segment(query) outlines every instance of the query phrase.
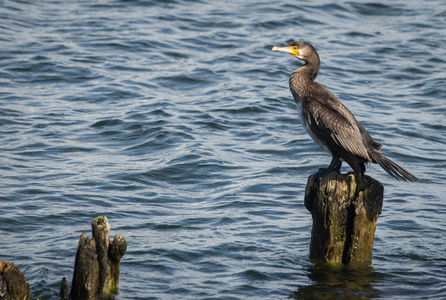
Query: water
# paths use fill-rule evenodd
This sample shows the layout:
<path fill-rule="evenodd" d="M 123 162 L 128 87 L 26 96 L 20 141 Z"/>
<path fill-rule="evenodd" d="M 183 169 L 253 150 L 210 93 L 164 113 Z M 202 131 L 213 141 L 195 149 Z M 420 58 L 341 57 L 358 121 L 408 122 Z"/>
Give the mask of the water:
<path fill-rule="evenodd" d="M 446 41 L 446 7 L 443 1 L 344 2 L 314 1 L 300 4 L 294 1 L 102 1 L 0 1 L 0 193 L 0 259 L 15 263 L 27 276 L 33 298 L 57 299 L 61 278 L 65 275 L 70 283 L 78 237 L 86 230 L 90 236 L 90 223 L 97 215 L 107 215 L 113 234 L 120 233 L 128 240 L 128 249 L 121 263 L 121 278 L 118 299 L 283 299 L 288 297 L 352 299 L 395 298 L 445 298 L 446 169 L 445 149 Z M 283 46 L 293 38 L 313 42 L 323 61 L 318 79 L 344 102 L 376 140 L 384 144 L 383 152 L 422 179 L 417 185 L 396 182 L 375 165 L 366 172 L 385 185 L 384 209 L 377 224 L 372 267 L 362 270 L 327 270 L 316 266 L 307 259 L 312 218 L 302 203 L 307 177 L 330 162 L 330 156 L 310 139 L 300 124 L 287 84 L 289 74 L 301 64 L 287 54 L 271 52 L 272 46 Z"/>

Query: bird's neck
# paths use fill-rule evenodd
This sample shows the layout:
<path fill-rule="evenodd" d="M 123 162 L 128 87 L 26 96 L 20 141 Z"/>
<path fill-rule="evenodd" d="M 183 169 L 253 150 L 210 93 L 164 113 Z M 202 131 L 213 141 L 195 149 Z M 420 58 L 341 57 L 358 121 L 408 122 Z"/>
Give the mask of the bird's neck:
<path fill-rule="evenodd" d="M 292 73 L 289 81 L 291 90 L 294 96 L 295 92 L 299 98 L 302 98 L 309 92 L 308 87 L 312 85 L 314 81 L 318 74 L 319 68 L 319 64 L 315 65 L 307 63 L 305 65 L 296 70 Z"/>
<path fill-rule="evenodd" d="M 300 77 L 305 80 L 308 81 L 314 81 L 316 78 L 318 74 L 320 66 L 320 63 L 318 62 L 306 62 L 305 65 L 295 71 L 296 72 L 298 72 Z"/>

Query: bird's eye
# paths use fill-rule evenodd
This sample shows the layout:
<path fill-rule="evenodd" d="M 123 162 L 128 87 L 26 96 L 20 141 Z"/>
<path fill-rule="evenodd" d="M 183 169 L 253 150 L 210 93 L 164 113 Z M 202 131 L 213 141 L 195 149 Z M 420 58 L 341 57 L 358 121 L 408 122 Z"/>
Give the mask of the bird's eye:
<path fill-rule="evenodd" d="M 299 48 L 296 46 L 293 48 L 296 50 Z"/>

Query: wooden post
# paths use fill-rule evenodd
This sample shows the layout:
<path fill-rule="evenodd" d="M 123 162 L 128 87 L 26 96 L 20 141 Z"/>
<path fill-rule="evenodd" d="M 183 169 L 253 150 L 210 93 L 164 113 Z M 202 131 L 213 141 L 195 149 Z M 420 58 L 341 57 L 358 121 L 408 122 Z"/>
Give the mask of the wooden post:
<path fill-rule="evenodd" d="M 68 299 L 68 287 L 67 282 L 65 277 L 63 277 L 61 284 L 60 292 L 59 295 L 61 299 Z"/>
<path fill-rule="evenodd" d="M 119 283 L 120 267 L 120 261 L 125 253 L 127 248 L 127 244 L 123 236 L 116 234 L 113 241 L 112 246 L 111 244 L 109 255 L 110 253 L 111 272 L 111 276 L 109 284 L 109 289 L 116 294 Z"/>
<path fill-rule="evenodd" d="M 100 296 L 101 297 L 116 293 L 119 282 L 119 263 L 126 250 L 127 246 L 125 239 L 117 234 L 111 246 L 109 237 L 110 231 L 110 226 L 105 215 L 94 219 L 92 223 L 92 239 L 88 239 L 85 232 L 81 235 L 76 256 L 75 263 L 72 286 L 70 295 L 72 299 L 87 299 Z"/>
<path fill-rule="evenodd" d="M 29 300 L 30 298 L 30 288 L 23 273 L 19 269 L 19 268 L 12 263 L 9 263 L 4 261 L 0 261 L 0 299 L 5 300 L 16 300 L 14 299 Z"/>
<path fill-rule="evenodd" d="M 315 180 L 315 174 L 311 175 L 308 180 L 305 193 L 305 206 L 312 213 L 313 223 L 310 250 L 310 258 L 321 261 L 338 264 L 344 264 L 367 265 L 371 263 L 375 226 L 378 217 L 381 212 L 383 203 L 383 186 L 377 181 L 368 176 L 364 176 L 361 180 L 353 173 L 343 174 L 333 171 L 320 181 L 320 185 Z"/>

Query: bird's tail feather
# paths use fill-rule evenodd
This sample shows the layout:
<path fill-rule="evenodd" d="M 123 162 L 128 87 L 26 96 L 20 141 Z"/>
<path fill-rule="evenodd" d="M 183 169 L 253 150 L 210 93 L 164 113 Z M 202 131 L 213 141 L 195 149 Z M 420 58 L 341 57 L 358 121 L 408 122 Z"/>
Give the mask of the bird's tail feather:
<path fill-rule="evenodd" d="M 418 178 L 391 160 L 383 154 L 381 153 L 373 153 L 371 155 L 374 161 L 380 165 L 386 172 L 394 178 L 398 180 L 400 180 L 412 182 L 418 182 L 419 180 Z"/>

